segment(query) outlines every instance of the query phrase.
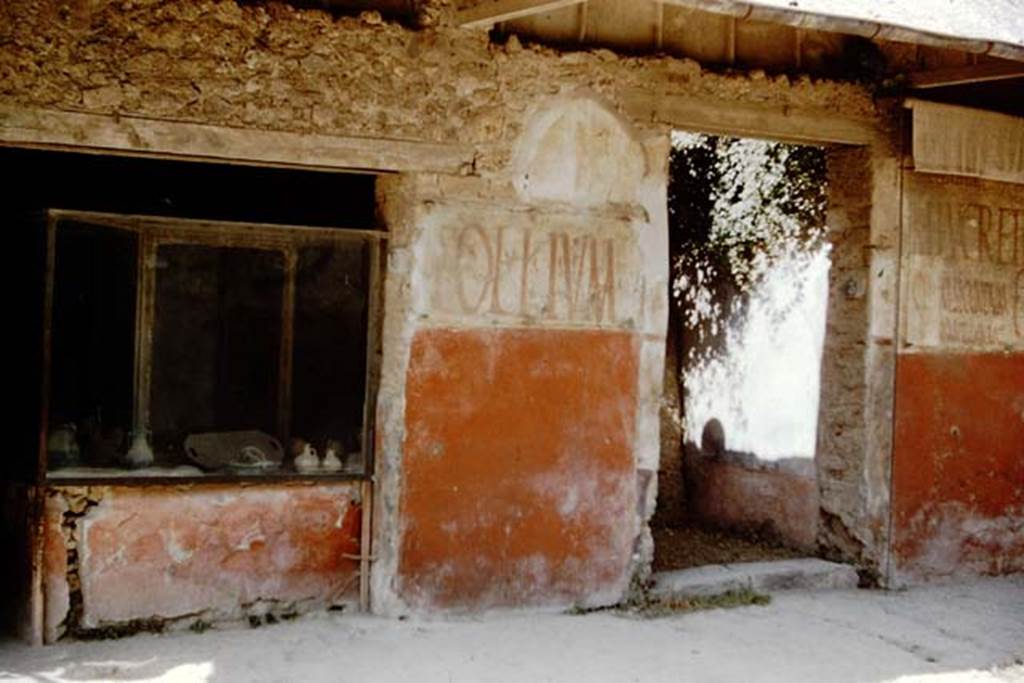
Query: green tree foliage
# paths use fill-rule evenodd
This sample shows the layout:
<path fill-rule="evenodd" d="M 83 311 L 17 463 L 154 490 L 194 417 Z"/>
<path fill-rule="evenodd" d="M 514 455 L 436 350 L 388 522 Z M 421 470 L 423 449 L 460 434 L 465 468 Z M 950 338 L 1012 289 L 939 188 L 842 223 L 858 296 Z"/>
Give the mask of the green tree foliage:
<path fill-rule="evenodd" d="M 674 304 L 682 310 L 681 359 L 684 365 L 722 350 L 730 321 L 742 320 L 752 295 L 770 270 L 784 260 L 800 258 L 821 246 L 825 230 L 826 202 L 826 160 L 822 148 L 753 140 L 690 134 L 677 134 L 670 163 L 669 205 L 670 247 L 673 256 L 672 289 Z M 788 308 L 784 301 L 779 307 L 780 315 Z"/>

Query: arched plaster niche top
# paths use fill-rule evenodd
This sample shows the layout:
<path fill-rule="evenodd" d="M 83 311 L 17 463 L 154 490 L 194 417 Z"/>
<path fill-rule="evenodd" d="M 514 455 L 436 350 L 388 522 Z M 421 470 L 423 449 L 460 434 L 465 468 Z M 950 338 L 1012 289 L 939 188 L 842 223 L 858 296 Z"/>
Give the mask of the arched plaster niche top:
<path fill-rule="evenodd" d="M 592 206 L 607 203 L 634 203 L 638 201 L 641 184 L 649 171 L 645 151 L 632 125 L 593 94 L 575 93 L 547 100 L 534 112 L 516 143 L 512 161 L 513 182 L 521 199 L 525 201 L 548 200 L 566 202 L 581 206 Z"/>

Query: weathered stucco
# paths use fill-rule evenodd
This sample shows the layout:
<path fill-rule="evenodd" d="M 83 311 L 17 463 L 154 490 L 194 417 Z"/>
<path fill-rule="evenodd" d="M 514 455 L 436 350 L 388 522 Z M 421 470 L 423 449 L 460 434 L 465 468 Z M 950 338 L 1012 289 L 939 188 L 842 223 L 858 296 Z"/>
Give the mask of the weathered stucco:
<path fill-rule="evenodd" d="M 415 607 L 481 608 L 530 604 L 605 604 L 617 601 L 627 587 L 631 555 L 636 535 L 634 441 L 638 344 L 633 334 L 618 331 L 501 329 L 495 330 L 429 329 L 416 333 L 407 384 L 406 442 L 403 469 L 406 480 L 401 499 L 403 527 L 398 592 L 405 604 Z"/>
<path fill-rule="evenodd" d="M 893 485 L 894 581 L 896 585 L 933 578 L 983 574 L 994 575 L 1024 571 L 1024 354 L 970 354 L 914 353 L 901 356 L 898 375 L 898 411 Z"/>
<path fill-rule="evenodd" d="M 56 489 L 47 497 L 44 552 L 45 637 L 49 643 L 68 632 L 76 634 L 134 623 L 181 624 L 298 613 L 316 607 L 352 604 L 357 591 L 358 565 L 350 556 L 359 552 L 360 511 L 357 488 L 348 483 L 319 485 L 228 487 L 215 485 L 187 487 L 101 487 Z"/>
<path fill-rule="evenodd" d="M 1024 570 L 1024 185 L 905 172 L 905 190 L 901 296 L 901 342 L 897 368 L 895 444 L 893 454 L 893 584 L 966 574 L 996 574 Z"/>
<path fill-rule="evenodd" d="M 378 178 L 378 209 L 388 232 L 380 386 L 377 406 L 372 598 L 375 611 L 395 614 L 416 608 L 614 603 L 649 563 L 653 544 L 646 523 L 655 509 L 668 285 L 666 177 L 671 112 L 686 113 L 689 100 L 731 111 L 739 105 L 768 105 L 809 118 L 856 117 L 874 127 L 882 115 L 863 87 L 801 78 L 715 74 L 686 59 L 618 56 L 607 50 L 566 52 L 490 42 L 485 33 L 448 28 L 412 30 L 368 14 L 360 18 L 229 0 L 181 0 L 173 3 L 12 0 L 0 6 L 0 106 L 219 125 L 229 129 L 439 142 L 471 150 L 458 174 L 411 172 Z M 113 488 L 79 519 L 82 627 L 160 615 L 169 618 L 211 610 L 225 615 L 262 599 L 325 599 L 351 576 L 351 563 L 305 544 L 341 551 L 352 528 L 349 490 L 297 487 L 205 490 Z M 823 512 L 818 540 L 826 551 L 874 568 L 883 561 L 888 490 L 888 433 L 884 418 L 891 406 L 894 257 L 887 235 L 898 226 L 898 174 L 893 152 L 884 146 L 836 151 L 830 164 L 834 255 L 819 448 L 819 481 Z M 190 556 L 160 531 L 175 527 L 211 550 Z M 116 590 L 154 572 L 165 581 L 144 596 Z M 626 117 L 638 101 L 672 103 L 657 113 Z M 246 542 L 249 516 L 267 540 Z M 313 537 L 303 531 L 306 512 L 317 520 Z M 129 566 L 115 562 L 121 547 L 136 560 Z M 57 586 L 51 624 L 60 620 Z M 273 554 L 291 547 L 291 561 Z"/>
<path fill-rule="evenodd" d="M 377 509 L 373 600 L 376 611 L 533 605 L 608 604 L 620 599 L 651 550 L 644 522 L 653 510 L 651 484 L 657 461 L 657 427 L 667 290 L 667 238 L 664 196 L 667 144 L 647 140 L 591 92 L 583 92 L 541 100 L 514 151 L 516 161 L 503 179 L 467 179 L 384 185 L 384 206 L 398 229 L 389 268 L 400 285 L 387 290 L 381 408 L 382 448 L 377 462 L 383 498 Z M 567 179 L 535 186 L 534 178 L 553 178 L 564 166 L 559 149 L 572 149 L 575 161 Z"/>
<path fill-rule="evenodd" d="M 849 147 L 833 148 L 828 153 L 829 195 L 827 239 L 832 246 L 816 457 L 821 513 L 818 528 L 818 547 L 824 555 L 856 564 L 870 575 L 870 581 L 883 581 L 888 545 L 889 464 L 891 436 L 892 376 L 897 240 L 899 225 L 899 197 L 898 166 L 894 151 L 882 144 L 875 148 Z"/>

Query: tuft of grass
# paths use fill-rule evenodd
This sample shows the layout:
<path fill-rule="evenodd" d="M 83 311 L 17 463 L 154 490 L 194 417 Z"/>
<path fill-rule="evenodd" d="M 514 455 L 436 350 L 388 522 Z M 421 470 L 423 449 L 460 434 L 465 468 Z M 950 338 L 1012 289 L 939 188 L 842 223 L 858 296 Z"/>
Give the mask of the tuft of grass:
<path fill-rule="evenodd" d="M 195 633 L 203 633 L 210 629 L 212 626 L 209 622 L 201 619 L 195 621 L 189 625 L 189 630 Z"/>
<path fill-rule="evenodd" d="M 616 606 L 606 606 L 588 607 L 577 603 L 567 609 L 564 613 L 573 616 L 581 616 L 598 612 L 608 611 L 614 609 Z"/>
<path fill-rule="evenodd" d="M 68 635 L 73 638 L 80 640 L 103 640 L 116 639 L 141 633 L 163 633 L 165 629 L 165 621 L 155 617 L 148 619 L 134 619 L 122 624 L 116 624 L 86 629 L 78 628 L 70 629 Z"/>
<path fill-rule="evenodd" d="M 578 616 L 607 611 L 624 615 L 634 615 L 645 618 L 656 618 L 670 616 L 674 614 L 713 609 L 725 609 L 749 606 L 764 606 L 771 603 L 770 595 L 760 593 L 748 587 L 705 596 L 676 596 L 661 598 L 653 597 L 645 586 L 642 590 L 631 591 L 628 598 L 618 605 L 602 607 L 587 607 L 577 604 L 567 609 L 564 614 Z"/>
<path fill-rule="evenodd" d="M 740 589 L 727 591 L 719 594 L 704 596 L 683 596 L 658 599 L 648 599 L 645 604 L 635 606 L 632 610 L 644 617 L 653 618 L 667 616 L 678 613 L 715 609 L 728 609 L 749 606 L 765 606 L 771 603 L 771 596 L 759 593 L 748 586 Z"/>

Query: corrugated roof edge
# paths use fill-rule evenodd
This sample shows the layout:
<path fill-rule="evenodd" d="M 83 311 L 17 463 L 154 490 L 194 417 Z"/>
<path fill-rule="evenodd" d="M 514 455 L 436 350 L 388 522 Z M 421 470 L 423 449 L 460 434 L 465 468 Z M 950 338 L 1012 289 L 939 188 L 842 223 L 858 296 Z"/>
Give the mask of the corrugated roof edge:
<path fill-rule="evenodd" d="M 1024 62 L 1024 46 L 1007 42 L 948 35 L 875 20 L 812 12 L 796 8 L 783 8 L 736 0 L 661 0 L 667 4 L 682 6 L 747 19 L 811 29 L 856 35 L 871 39 L 880 39 L 946 48 Z"/>

